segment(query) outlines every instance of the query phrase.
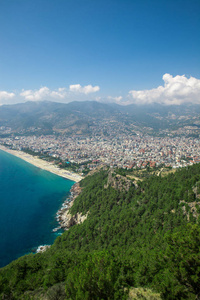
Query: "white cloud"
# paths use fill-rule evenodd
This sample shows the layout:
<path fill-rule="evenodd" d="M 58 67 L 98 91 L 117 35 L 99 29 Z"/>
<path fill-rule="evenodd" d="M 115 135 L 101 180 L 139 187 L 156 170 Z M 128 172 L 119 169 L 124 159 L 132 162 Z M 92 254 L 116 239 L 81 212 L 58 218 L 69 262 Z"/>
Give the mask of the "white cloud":
<path fill-rule="evenodd" d="M 10 93 L 6 91 L 0 91 L 0 101 L 3 100 L 5 100 L 13 98 L 15 95 L 14 93 Z"/>
<path fill-rule="evenodd" d="M 149 90 L 138 90 L 140 91 L 132 90 L 128 93 L 131 97 L 129 103 L 136 103 L 140 104 L 151 103 L 155 103 L 153 102 L 169 105 L 179 105 L 185 103 L 196 103 L 200 104 L 200 80 L 193 77 L 188 78 L 184 75 L 178 75 L 174 77 L 168 73 L 163 75 L 164 86 L 158 86 L 157 88 Z"/>
<path fill-rule="evenodd" d="M 96 92 L 100 90 L 100 87 L 98 86 L 94 86 L 94 87 L 91 85 L 83 86 L 83 87 L 79 84 L 73 84 L 75 85 L 70 85 L 69 88 L 70 91 L 73 92 L 82 93 L 87 95 L 88 94 Z"/>
<path fill-rule="evenodd" d="M 45 87 L 43 87 L 38 90 L 32 91 L 34 90 L 25 90 L 21 93 L 19 94 L 22 96 L 27 100 L 36 101 L 43 99 L 48 96 L 50 92 L 49 88 Z"/>
<path fill-rule="evenodd" d="M 75 92 L 79 92 L 81 89 L 81 85 L 79 84 L 73 84 L 75 85 L 70 85 L 69 87 L 70 91 Z"/>
<path fill-rule="evenodd" d="M 50 94 L 51 97 L 55 98 L 64 99 L 67 95 L 67 93 L 66 88 L 58 88 L 58 90 L 56 91 L 52 91 Z"/>
<path fill-rule="evenodd" d="M 121 96 L 116 97 L 109 96 L 107 97 L 109 100 L 113 100 L 117 103 L 120 103 L 123 97 Z"/>
<path fill-rule="evenodd" d="M 20 96 L 24 97 L 26 100 L 35 101 L 44 100 L 48 100 L 49 98 L 58 99 L 62 99 L 66 97 L 67 93 L 65 88 L 59 88 L 56 90 L 52 91 L 47 87 L 43 87 L 38 90 L 23 90 L 20 94 Z"/>
<path fill-rule="evenodd" d="M 63 88 L 59 88 L 55 90 L 50 90 L 47 86 L 39 88 L 41 89 L 35 90 L 22 90 L 21 94 L 19 95 L 25 98 L 25 100 L 33 101 L 48 100 L 59 100 L 66 99 L 70 96 L 69 92 L 77 93 L 81 93 L 86 95 L 92 93 L 97 92 L 100 88 L 97 86 L 88 85 L 83 87 L 79 84 L 74 84 L 76 85 L 70 85 L 68 91 L 65 87 Z"/>

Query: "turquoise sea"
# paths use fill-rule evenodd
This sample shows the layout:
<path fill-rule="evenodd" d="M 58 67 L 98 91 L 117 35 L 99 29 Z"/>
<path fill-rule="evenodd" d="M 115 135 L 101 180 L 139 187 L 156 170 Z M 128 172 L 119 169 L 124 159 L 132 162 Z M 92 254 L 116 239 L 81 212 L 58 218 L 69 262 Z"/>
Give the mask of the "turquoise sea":
<path fill-rule="evenodd" d="M 55 217 L 57 212 L 66 198 L 69 196 L 69 192 L 74 182 L 40 169 L 12 155 L 0 150 L 0 267 L 4 266 L 13 260 L 25 254 L 35 251 L 38 246 L 48 244 L 52 244 L 59 233 L 51 231 L 58 225 Z"/>

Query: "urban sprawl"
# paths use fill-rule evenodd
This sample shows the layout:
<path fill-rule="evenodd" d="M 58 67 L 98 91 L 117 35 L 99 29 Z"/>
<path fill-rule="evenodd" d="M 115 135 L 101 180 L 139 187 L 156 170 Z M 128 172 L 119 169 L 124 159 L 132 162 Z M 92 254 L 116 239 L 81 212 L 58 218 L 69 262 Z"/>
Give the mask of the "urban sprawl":
<path fill-rule="evenodd" d="M 60 158 L 63 162 L 75 163 L 80 166 L 77 170 L 79 173 L 83 172 L 85 168 L 92 170 L 101 165 L 108 165 L 112 167 L 125 168 L 129 169 L 134 168 L 157 167 L 161 165 L 177 168 L 186 166 L 200 162 L 200 154 L 199 139 L 195 138 L 179 137 L 160 137 L 146 136 L 141 134 L 133 135 L 122 134 L 115 136 L 84 136 L 71 136 L 71 137 L 62 135 L 58 136 L 53 135 L 31 136 L 19 136 L 3 138 L 0 139 L 0 143 L 5 145 L 13 149 L 20 150 L 28 149 L 37 152 L 43 153 L 55 158 Z"/>

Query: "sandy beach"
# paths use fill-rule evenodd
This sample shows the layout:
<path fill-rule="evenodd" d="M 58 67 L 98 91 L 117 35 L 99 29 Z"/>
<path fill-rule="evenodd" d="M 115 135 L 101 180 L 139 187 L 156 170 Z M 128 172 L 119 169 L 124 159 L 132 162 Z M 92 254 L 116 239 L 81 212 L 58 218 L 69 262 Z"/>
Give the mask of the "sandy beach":
<path fill-rule="evenodd" d="M 76 182 L 80 182 L 79 181 L 84 178 L 78 174 L 71 172 L 67 170 L 61 169 L 52 163 L 48 162 L 31 155 L 24 152 L 10 149 L 2 145 L 0 145 L 0 150 L 2 150 L 15 156 L 20 158 L 29 163 L 37 167 L 55 174 L 57 175 Z"/>

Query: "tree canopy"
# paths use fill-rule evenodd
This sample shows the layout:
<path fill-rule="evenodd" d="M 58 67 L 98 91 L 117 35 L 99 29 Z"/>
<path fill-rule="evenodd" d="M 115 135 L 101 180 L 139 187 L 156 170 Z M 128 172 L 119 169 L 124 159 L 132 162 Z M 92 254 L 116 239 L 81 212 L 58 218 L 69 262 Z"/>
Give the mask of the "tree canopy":
<path fill-rule="evenodd" d="M 140 287 L 149 288 L 158 293 L 165 299 L 197 299 L 200 294 L 200 244 L 199 207 L 200 203 L 198 185 L 200 181 L 200 165 L 198 164 L 187 168 L 178 170 L 163 177 L 152 174 L 142 181 L 132 182 L 131 187 L 127 190 L 120 184 L 114 188 L 108 183 L 108 176 L 109 170 L 101 170 L 93 175 L 87 177 L 80 182 L 83 191 L 75 200 L 70 212 L 72 215 L 77 213 L 88 214 L 86 219 L 83 223 L 72 227 L 57 238 L 52 246 L 43 253 L 26 255 L 13 262 L 0 270 L 0 292 L 1 297 L 12 299 L 32 299 L 40 289 L 44 292 L 55 293 L 61 289 L 67 299 L 126 299 L 130 287 Z M 113 181 L 118 173 L 113 172 Z M 121 176 L 121 182 L 127 178 Z"/>

